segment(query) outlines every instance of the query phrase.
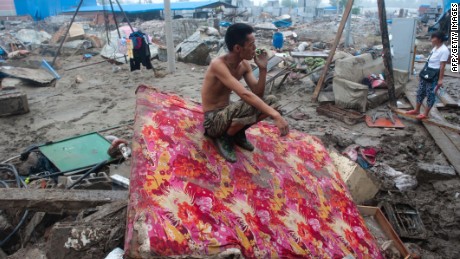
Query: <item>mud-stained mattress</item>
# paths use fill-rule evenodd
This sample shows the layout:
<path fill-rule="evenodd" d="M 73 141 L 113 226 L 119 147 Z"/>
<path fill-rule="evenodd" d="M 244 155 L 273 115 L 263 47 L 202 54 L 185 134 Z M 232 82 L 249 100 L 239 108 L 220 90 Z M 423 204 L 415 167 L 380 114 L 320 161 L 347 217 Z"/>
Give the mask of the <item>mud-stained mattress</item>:
<path fill-rule="evenodd" d="M 184 256 L 203 257 L 220 254 L 234 254 L 246 258 L 342 258 L 350 254 L 357 258 L 382 258 L 374 240 L 364 223 L 344 184 L 340 178 L 326 150 L 318 139 L 300 132 L 292 131 L 285 137 L 280 137 L 277 128 L 270 124 L 262 122 L 246 131 L 248 138 L 256 148 L 254 152 L 249 152 L 236 147 L 238 163 L 227 163 L 216 151 L 211 140 L 205 137 L 202 125 L 203 115 L 200 105 L 183 99 L 177 96 L 159 92 L 149 86 L 140 86 L 137 91 L 137 103 L 133 142 L 133 152 L 125 250 L 125 255 L 130 258 L 148 258 L 154 256 Z"/>

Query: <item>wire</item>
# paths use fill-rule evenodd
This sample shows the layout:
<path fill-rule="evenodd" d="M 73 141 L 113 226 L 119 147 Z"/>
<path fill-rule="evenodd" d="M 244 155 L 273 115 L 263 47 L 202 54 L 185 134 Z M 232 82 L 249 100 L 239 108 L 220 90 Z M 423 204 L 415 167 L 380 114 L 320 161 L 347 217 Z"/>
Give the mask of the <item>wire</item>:
<path fill-rule="evenodd" d="M 10 164 L 0 164 L 0 171 L 7 171 L 11 172 L 15 175 L 17 184 L 18 184 L 18 188 L 21 188 L 21 183 L 25 189 L 27 186 L 23 180 L 20 177 L 14 165 Z M 28 217 L 29 211 L 25 210 L 23 215 L 20 221 L 19 222 L 10 234 L 1 241 L 0 242 L 0 247 L 3 247 L 18 231 L 25 222 L 26 218 Z"/>
<path fill-rule="evenodd" d="M 9 185 L 7 184 L 8 183 L 2 180 L 0 180 L 0 185 L 1 183 L 4 187 L 5 185 L 5 188 L 9 188 Z"/>
<path fill-rule="evenodd" d="M 2 162 L 0 162 L 0 164 L 5 164 L 13 160 L 21 157 L 22 156 L 19 155 L 9 158 L 6 160 Z"/>

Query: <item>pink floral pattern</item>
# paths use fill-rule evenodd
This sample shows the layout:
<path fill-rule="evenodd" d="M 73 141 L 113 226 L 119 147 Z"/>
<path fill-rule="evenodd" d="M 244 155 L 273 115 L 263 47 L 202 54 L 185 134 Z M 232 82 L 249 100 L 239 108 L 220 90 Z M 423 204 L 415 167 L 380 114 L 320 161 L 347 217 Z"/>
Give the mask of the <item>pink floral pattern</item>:
<path fill-rule="evenodd" d="M 134 258 L 147 258 L 153 255 L 169 256 L 176 255 L 189 255 L 200 256 L 217 254 L 229 248 L 239 248 L 246 258 L 342 258 L 349 254 L 359 258 L 382 258 L 374 240 L 364 223 L 344 184 L 321 142 L 317 138 L 292 130 L 287 137 L 280 138 L 277 128 L 268 123 L 261 122 L 247 131 L 248 139 L 257 147 L 253 153 L 237 148 L 237 164 L 227 163 L 216 151 L 211 140 L 203 135 L 203 113 L 199 105 L 169 94 L 161 93 L 150 87 L 140 86 L 137 92 L 137 106 L 133 145 L 133 161 L 131 173 L 130 194 L 125 250 L 127 255 Z"/>

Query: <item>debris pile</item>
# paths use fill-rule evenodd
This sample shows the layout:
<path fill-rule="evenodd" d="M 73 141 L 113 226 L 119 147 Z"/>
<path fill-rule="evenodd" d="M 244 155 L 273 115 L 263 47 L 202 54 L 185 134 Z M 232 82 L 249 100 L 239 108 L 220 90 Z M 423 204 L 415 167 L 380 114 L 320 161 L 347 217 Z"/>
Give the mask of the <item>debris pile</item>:
<path fill-rule="evenodd" d="M 408 64 L 407 70 L 393 69 L 396 107 L 388 107 L 390 100 L 388 78 L 385 68 L 379 20 L 376 14 L 354 15 L 351 20 L 350 41 L 345 48 L 345 36 L 338 40 L 336 53 L 330 58 L 341 21 L 334 16 L 318 17 L 313 21 L 298 8 L 286 9 L 270 6 L 239 9 L 235 12 L 224 11 L 219 27 L 205 19 L 173 19 L 173 30 L 178 73 L 153 81 L 161 90 L 170 91 L 199 102 L 203 74 L 211 59 L 227 53 L 223 37 L 228 26 L 234 22 L 245 21 L 254 26 L 258 46 L 270 53 L 265 93 L 280 96 L 282 110 L 292 127 L 318 137 L 328 146 L 330 155 L 339 175 L 346 184 L 366 223 L 386 258 L 406 258 L 411 254 L 447 258 L 459 258 L 460 164 L 460 120 L 458 74 L 447 73 L 443 81 L 447 88 L 437 93 L 438 100 L 428 119 L 419 121 L 404 112 L 415 106 L 416 76 L 432 47 L 426 38 L 426 28 L 416 22 L 417 51 L 414 55 L 415 64 Z M 78 17 L 66 36 L 71 15 L 52 16 L 43 21 L 34 22 L 29 19 L 4 21 L 0 27 L 0 120 L 2 147 L 0 163 L 0 259 L 5 254 L 17 259 L 29 256 L 48 258 L 103 258 L 109 254 L 123 253 L 130 172 L 130 145 L 134 89 L 139 83 L 152 81 L 153 74 L 142 71 L 129 72 L 130 36 L 134 29 L 144 32 L 156 74 L 167 60 L 165 22 L 161 20 L 139 20 L 127 25 L 119 16 L 119 26 L 104 23 L 106 16 Z M 121 125 L 116 129 L 100 129 L 99 125 L 114 118 Z M 254 77 L 259 78 L 258 66 L 251 61 Z M 282 40 L 282 44 L 273 45 L 275 33 Z M 122 134 L 126 141 L 105 133 Z M 97 138 L 81 144 L 87 136 Z M 398 60 L 396 51 L 393 60 Z"/>

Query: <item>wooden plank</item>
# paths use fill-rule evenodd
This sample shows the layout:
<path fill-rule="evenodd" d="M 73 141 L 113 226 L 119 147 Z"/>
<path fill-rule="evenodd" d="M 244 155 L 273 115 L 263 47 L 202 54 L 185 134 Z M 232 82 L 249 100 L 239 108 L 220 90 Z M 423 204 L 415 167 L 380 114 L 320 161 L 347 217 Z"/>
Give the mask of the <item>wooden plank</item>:
<path fill-rule="evenodd" d="M 375 221 L 378 223 L 381 229 L 385 234 L 386 236 L 394 241 L 393 243 L 398 250 L 405 258 L 410 255 L 409 251 L 401 240 L 396 232 L 391 225 L 391 224 L 380 209 L 376 207 L 363 206 L 357 205 L 358 209 L 362 217 L 369 216 L 373 216 Z"/>
<path fill-rule="evenodd" d="M 452 165 L 455 169 L 458 174 L 460 174 L 460 152 L 458 149 L 445 132 L 440 128 L 436 126 L 427 124 L 426 125 L 424 124 L 427 129 L 430 133 L 438 146 L 442 151 Z"/>
<path fill-rule="evenodd" d="M 435 142 L 444 154 L 455 169 L 458 174 L 460 174 L 460 146 L 458 146 L 451 140 L 454 139 L 455 141 L 456 137 L 451 134 L 458 134 L 429 123 L 428 120 L 423 120 L 422 122 L 425 127 L 435 141 Z M 405 94 L 410 103 L 415 107 L 416 103 L 416 98 L 414 94 L 410 90 L 406 90 Z M 435 117 L 441 117 L 439 113 L 435 107 L 432 107 L 431 114 Z"/>
<path fill-rule="evenodd" d="M 111 202 L 128 199 L 128 191 L 86 190 L 45 189 L 36 189 L 10 188 L 8 189 L 0 189 L 0 209 L 27 209 L 35 211 L 58 213 L 64 212 L 76 212 L 82 209 L 96 207 Z"/>
<path fill-rule="evenodd" d="M 460 73 L 456 73 L 449 71 L 451 70 L 446 67 L 444 75 L 449 77 L 460 78 Z"/>
<path fill-rule="evenodd" d="M 428 124 L 436 126 L 446 130 L 451 131 L 458 133 L 460 133 L 460 127 L 450 124 L 446 122 L 430 119 L 424 119 L 423 122 Z M 418 115 L 410 115 L 406 114 L 406 111 L 398 109 L 392 108 L 392 111 L 396 113 L 401 116 L 412 119 L 417 120 L 419 120 L 415 117 Z"/>
<path fill-rule="evenodd" d="M 43 220 L 46 215 L 46 213 L 44 212 L 36 212 L 29 222 L 27 226 L 26 227 L 24 235 L 22 242 L 22 245 L 25 246 L 29 241 L 36 228 Z"/>
<path fill-rule="evenodd" d="M 99 220 L 103 220 L 103 219 L 111 217 L 116 213 L 127 207 L 128 200 L 121 200 L 119 201 L 113 202 L 109 204 L 106 204 L 102 206 L 98 207 L 98 211 L 82 219 L 83 222 L 89 222 L 87 223 L 93 222 Z"/>
<path fill-rule="evenodd" d="M 336 50 L 341 38 L 344 28 L 344 27 L 349 16 L 353 5 L 354 0 L 348 0 L 348 2 L 343 13 L 341 22 L 340 22 L 339 26 L 333 46 L 330 51 L 327 59 L 321 76 L 317 84 L 313 93 L 312 100 L 312 101 L 316 102 L 318 97 L 319 93 L 321 90 L 326 79 L 327 73 L 330 65 L 335 54 Z"/>
<path fill-rule="evenodd" d="M 308 57 L 323 58 L 327 58 L 329 54 L 321 51 L 304 51 L 302 52 L 292 52 L 290 53 L 292 57 L 300 57 L 304 58 Z"/>
<path fill-rule="evenodd" d="M 455 101 L 450 95 L 449 93 L 445 92 L 441 95 L 440 96 L 440 91 L 437 91 L 437 95 L 438 97 L 444 105 L 446 107 L 459 107 L 459 102 Z"/>

